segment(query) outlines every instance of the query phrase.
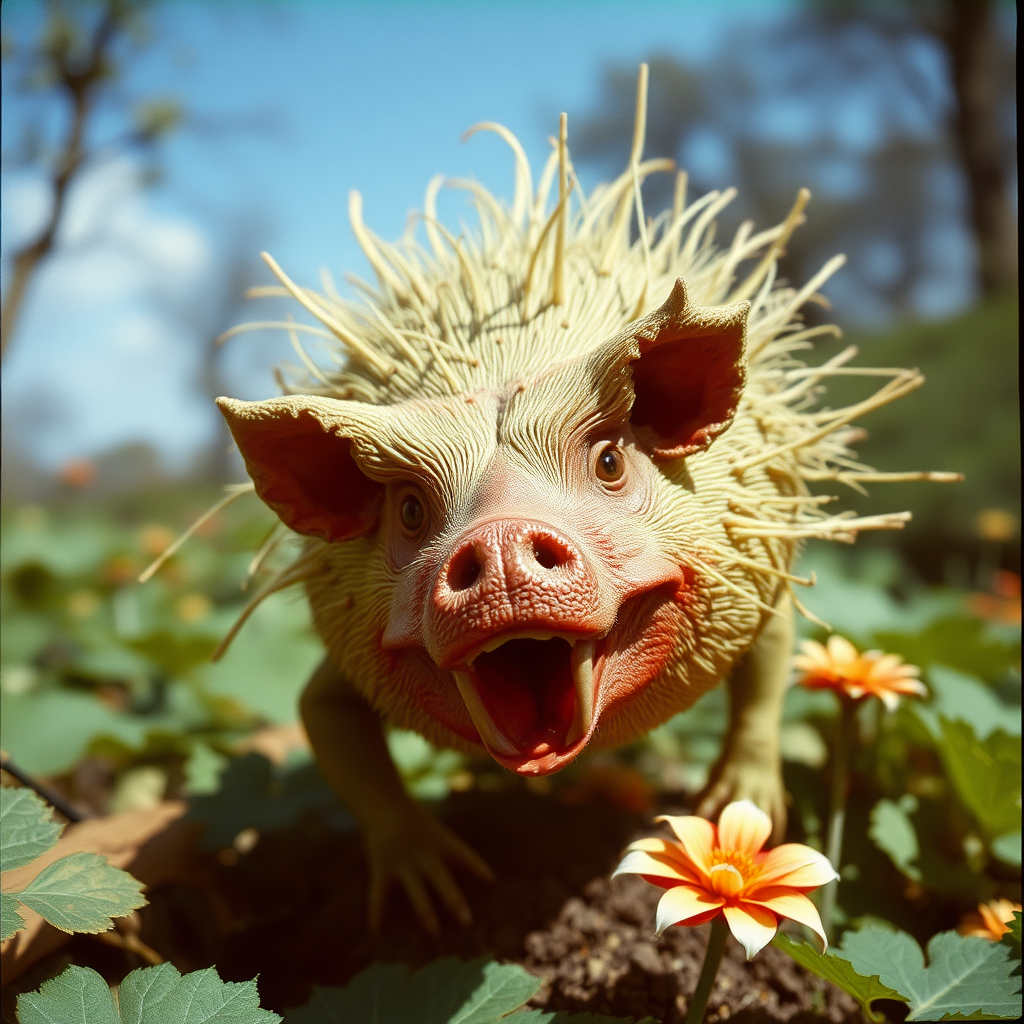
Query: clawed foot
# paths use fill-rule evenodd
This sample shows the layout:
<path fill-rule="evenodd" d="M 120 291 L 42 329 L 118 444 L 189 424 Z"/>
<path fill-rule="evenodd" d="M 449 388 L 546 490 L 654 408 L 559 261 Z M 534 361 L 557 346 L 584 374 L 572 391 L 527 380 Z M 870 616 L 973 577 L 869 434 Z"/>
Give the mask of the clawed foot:
<path fill-rule="evenodd" d="M 486 881 L 494 881 L 493 871 L 473 850 L 419 805 L 411 804 L 402 815 L 366 829 L 366 841 L 370 870 L 369 927 L 374 932 L 379 932 L 389 891 L 396 880 L 403 886 L 423 927 L 432 934 L 439 932 L 439 922 L 429 889 L 462 925 L 468 925 L 472 919 L 470 908 L 449 870 L 448 864 L 459 865 Z"/>
<path fill-rule="evenodd" d="M 723 807 L 732 801 L 749 800 L 766 812 L 772 820 L 773 829 L 770 841 L 773 845 L 780 842 L 785 833 L 787 815 L 784 788 L 781 775 L 781 764 L 777 761 L 750 760 L 728 755 L 715 765 L 708 785 L 698 798 L 697 814 L 715 821 Z"/>

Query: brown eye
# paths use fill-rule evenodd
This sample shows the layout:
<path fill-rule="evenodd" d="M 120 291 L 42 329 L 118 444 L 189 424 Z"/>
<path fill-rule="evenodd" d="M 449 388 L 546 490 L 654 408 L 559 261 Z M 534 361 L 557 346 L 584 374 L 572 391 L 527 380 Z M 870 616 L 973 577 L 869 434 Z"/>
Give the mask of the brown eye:
<path fill-rule="evenodd" d="M 400 515 L 402 524 L 406 531 L 412 534 L 417 533 L 423 525 L 425 516 L 423 504 L 415 495 L 409 494 L 403 499 L 400 509 Z"/>
<path fill-rule="evenodd" d="M 608 444 L 602 449 L 597 458 L 595 468 L 595 472 L 598 479 L 605 483 L 617 483 L 622 477 L 625 470 L 625 461 L 623 452 L 615 444 Z"/>

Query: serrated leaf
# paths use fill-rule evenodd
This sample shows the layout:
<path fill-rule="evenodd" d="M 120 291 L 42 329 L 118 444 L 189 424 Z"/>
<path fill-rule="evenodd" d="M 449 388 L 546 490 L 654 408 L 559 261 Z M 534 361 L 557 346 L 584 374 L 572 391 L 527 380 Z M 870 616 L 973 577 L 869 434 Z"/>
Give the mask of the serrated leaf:
<path fill-rule="evenodd" d="M 866 974 L 857 970 L 850 961 L 833 953 L 820 953 L 806 942 L 796 942 L 782 932 L 777 932 L 772 944 L 790 956 L 806 969 L 843 989 L 857 1001 L 868 1018 L 876 1023 L 885 1021 L 885 1016 L 871 1007 L 876 999 L 885 999 L 908 1002 L 907 998 L 881 981 L 877 973 Z"/>
<path fill-rule="evenodd" d="M 171 963 L 165 963 L 156 966 L 132 971 L 123 980 L 119 988 L 118 996 L 121 1024 L 140 1024 L 151 1019 L 160 1019 L 160 1003 L 168 997 L 181 976 Z"/>
<path fill-rule="evenodd" d="M 71 965 L 55 978 L 44 983 L 38 991 L 19 995 L 17 1003 L 17 1016 L 21 1024 L 120 1024 L 110 988 L 100 974 L 90 969 Z"/>
<path fill-rule="evenodd" d="M 115 1008 L 108 985 L 98 973 L 87 968 L 69 967 L 56 978 L 45 983 L 38 992 L 22 994 L 18 1001 L 18 1016 L 22 1024 L 279 1024 L 281 1016 L 261 1008 L 255 981 L 240 983 L 222 982 L 213 967 L 181 976 L 171 964 L 165 963 L 155 967 L 134 970 L 121 982 L 118 995 L 119 1008 Z"/>
<path fill-rule="evenodd" d="M 29 788 L 2 787 L 0 791 L 0 870 L 8 871 L 28 864 L 53 847 L 64 828 L 62 824 L 54 821 L 49 806 Z"/>
<path fill-rule="evenodd" d="M 508 1015 L 503 1021 L 509 1024 L 661 1024 L 656 1018 L 646 1017 L 639 1020 L 632 1018 L 611 1017 L 601 1014 L 594 1014 L 587 1012 L 576 1014 L 571 1014 L 566 1011 L 551 1011 L 536 1009 L 532 1009 Z"/>
<path fill-rule="evenodd" d="M 922 877 L 921 868 L 912 863 L 920 856 L 920 847 L 916 831 L 907 811 L 915 808 L 883 798 L 877 802 L 870 814 L 869 836 L 878 848 L 887 854 L 900 872 L 915 881 L 920 881 Z"/>
<path fill-rule="evenodd" d="M 160 965 L 131 972 L 122 982 L 119 991 L 122 1024 L 277 1024 L 282 1018 L 277 1014 L 259 1007 L 259 995 L 255 980 L 244 982 L 223 982 L 213 967 L 181 976 L 170 963 Z"/>
<path fill-rule="evenodd" d="M 1017 1018 L 1021 1011 L 1019 984 L 1012 974 L 1015 965 L 1006 947 L 979 937 L 962 936 L 953 931 L 936 934 L 928 944 L 928 967 L 925 966 L 925 956 L 915 939 L 904 932 L 892 932 L 875 925 L 845 933 L 841 948 L 836 955 L 850 961 L 856 971 L 863 975 L 877 975 L 882 983 L 904 994 L 911 1007 L 906 1020 L 937 1021 L 951 1014 L 974 1014 L 979 1010 L 991 1019 Z"/>
<path fill-rule="evenodd" d="M 963 802 L 991 837 L 1021 830 L 1021 741 L 1019 736 L 1011 736 L 999 730 L 980 741 L 968 723 L 941 718 L 943 738 L 940 752 L 949 775 Z"/>
<path fill-rule="evenodd" d="M 19 901 L 35 911 L 52 925 L 66 932 L 98 933 L 110 929 L 113 918 L 124 916 L 148 902 L 141 894 L 142 884 L 127 872 L 112 866 L 100 854 L 81 852 L 64 857 L 47 866 L 22 890 L 14 894 Z"/>
<path fill-rule="evenodd" d="M 314 988 L 312 999 L 304 1008 L 287 1011 L 286 1024 L 319 1024 L 372 1021 L 376 1024 L 493 1024 L 520 1007 L 540 988 L 541 981 L 517 965 L 496 963 L 483 958 L 465 962 L 449 957 L 434 962 L 411 975 L 403 965 L 376 963 L 359 974 L 344 988 Z"/>
<path fill-rule="evenodd" d="M 1013 918 L 1009 923 L 1009 931 L 1001 938 L 1001 943 L 1010 950 L 1010 957 L 1018 962 L 1018 966 L 1015 973 L 1020 973 L 1021 949 L 1021 925 L 1022 915 L 1020 910 L 1014 912 Z"/>
<path fill-rule="evenodd" d="M 0 892 L 0 941 L 4 941 L 13 936 L 18 931 L 25 927 L 26 923 L 18 911 L 19 901 L 13 896 L 5 892 Z"/>

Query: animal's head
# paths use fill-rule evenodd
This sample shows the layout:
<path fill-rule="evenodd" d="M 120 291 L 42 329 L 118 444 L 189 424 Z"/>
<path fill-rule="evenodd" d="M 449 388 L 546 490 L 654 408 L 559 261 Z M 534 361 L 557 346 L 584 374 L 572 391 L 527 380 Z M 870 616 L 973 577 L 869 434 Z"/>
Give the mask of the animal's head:
<path fill-rule="evenodd" d="M 220 403 L 259 494 L 289 528 L 310 538 L 318 569 L 306 583 L 319 629 L 335 661 L 380 709 L 437 740 L 483 745 L 500 764 L 524 774 L 547 774 L 571 762 L 605 721 L 629 716 L 630 707 L 645 707 L 638 728 L 649 727 L 687 699 L 650 696 L 651 682 L 692 654 L 707 609 L 701 586 L 686 557 L 685 479 L 733 419 L 745 384 L 747 302 L 707 309 L 690 305 L 680 280 L 663 306 L 615 336 L 542 370 L 458 394 L 382 405 L 298 395 L 251 404 L 224 399 Z"/>

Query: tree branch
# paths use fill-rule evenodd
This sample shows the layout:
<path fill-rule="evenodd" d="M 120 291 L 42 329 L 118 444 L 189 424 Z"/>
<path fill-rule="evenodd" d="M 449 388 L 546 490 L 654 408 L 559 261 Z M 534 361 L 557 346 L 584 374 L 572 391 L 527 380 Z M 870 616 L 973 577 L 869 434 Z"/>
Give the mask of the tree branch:
<path fill-rule="evenodd" d="M 66 51 L 56 58 L 59 84 L 71 105 L 71 120 L 49 184 L 52 200 L 47 222 L 35 239 L 14 253 L 11 279 L 0 308 L 0 360 L 5 356 L 14 333 L 30 280 L 38 266 L 53 250 L 58 230 L 64 214 L 68 190 L 86 161 L 84 146 L 85 133 L 96 89 L 105 76 L 107 55 L 119 29 L 127 9 L 119 0 L 109 0 L 92 36 L 86 58 L 79 67 L 75 67 L 72 55 Z"/>

